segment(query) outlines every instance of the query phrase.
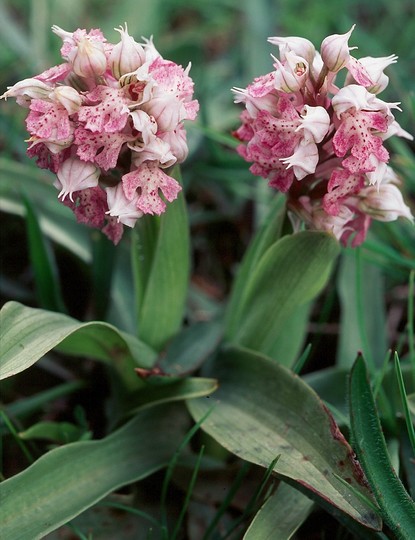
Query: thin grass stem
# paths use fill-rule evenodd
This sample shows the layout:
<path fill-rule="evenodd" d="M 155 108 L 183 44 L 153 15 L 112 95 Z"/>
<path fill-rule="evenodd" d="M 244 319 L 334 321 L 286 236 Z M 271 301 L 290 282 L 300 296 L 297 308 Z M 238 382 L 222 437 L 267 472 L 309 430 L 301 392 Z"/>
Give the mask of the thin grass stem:
<path fill-rule="evenodd" d="M 395 353 L 394 360 L 395 366 L 395 370 L 401 398 L 409 438 L 412 448 L 415 457 L 415 432 L 408 404 L 406 391 L 401 368 L 399 358 L 397 353 Z"/>
<path fill-rule="evenodd" d="M 199 453 L 192 475 L 183 505 L 182 506 L 179 516 L 172 534 L 170 540 L 176 540 L 178 534 L 189 505 L 191 496 L 193 492 L 194 487 L 200 467 L 201 462 L 204 452 L 205 447 L 202 446 Z"/>
<path fill-rule="evenodd" d="M 28 448 L 20 438 L 14 426 L 4 411 L 0 411 L 0 415 L 13 437 L 25 456 L 30 464 L 34 463 L 35 460 Z"/>

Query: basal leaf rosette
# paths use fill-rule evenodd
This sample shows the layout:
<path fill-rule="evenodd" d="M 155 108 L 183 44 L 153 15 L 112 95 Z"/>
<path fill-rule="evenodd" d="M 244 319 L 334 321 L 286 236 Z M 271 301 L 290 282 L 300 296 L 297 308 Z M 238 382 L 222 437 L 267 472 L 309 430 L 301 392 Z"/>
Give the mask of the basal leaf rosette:
<path fill-rule="evenodd" d="M 398 59 L 395 55 L 379 58 L 366 57 L 358 60 L 351 55 L 348 41 L 354 28 L 345 34 L 328 36 L 322 43 L 319 53 L 308 39 L 297 37 L 273 37 L 268 40 L 279 48 L 279 58 L 274 58 L 274 70 L 255 79 L 246 89 L 234 88 L 235 102 L 244 104 L 245 108 L 241 115 L 241 126 L 233 133 L 241 142 L 236 151 L 251 164 L 250 170 L 253 174 L 268 179 L 269 185 L 279 191 L 287 193 L 288 208 L 295 228 L 299 228 L 303 221 L 309 228 L 331 232 L 344 244 L 358 245 L 363 242 L 372 219 L 391 222 L 401 216 L 413 221 L 410 209 L 405 203 L 399 188 L 399 180 L 389 164 L 389 153 L 384 144 L 385 140 L 395 135 L 412 140 L 412 136 L 401 128 L 392 112 L 399 109 L 399 104 L 382 101 L 377 95 L 388 85 L 388 79 L 383 70 Z M 343 69 L 348 70 L 343 87 L 336 86 L 336 75 Z"/>
<path fill-rule="evenodd" d="M 161 214 L 166 210 L 166 202 L 172 202 L 181 190 L 179 183 L 169 175 L 170 168 L 186 159 L 188 151 L 184 121 L 196 119 L 199 105 L 193 98 L 193 82 L 189 75 L 190 64 L 185 68 L 163 58 L 155 47 L 151 39 L 138 44 L 128 33 L 127 27 L 118 29 L 120 40 L 117 44 L 109 43 L 99 29 L 68 32 L 54 25 L 52 31 L 62 39 L 61 54 L 64 62 L 33 77 L 19 82 L 5 92 L 1 98 L 15 97 L 18 104 L 28 109 L 26 124 L 29 135 L 27 154 L 35 158 L 39 167 L 51 170 L 57 177 L 55 185 L 59 191 L 59 200 L 74 211 L 78 221 L 100 229 L 116 244 L 121 239 L 124 225 L 132 228 L 143 214 Z"/>

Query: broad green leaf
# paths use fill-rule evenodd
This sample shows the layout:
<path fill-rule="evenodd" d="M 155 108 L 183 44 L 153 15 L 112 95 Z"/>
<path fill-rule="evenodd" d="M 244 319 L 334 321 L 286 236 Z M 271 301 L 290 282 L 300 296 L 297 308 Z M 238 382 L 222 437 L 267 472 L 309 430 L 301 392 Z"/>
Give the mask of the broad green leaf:
<path fill-rule="evenodd" d="M 307 335 L 309 318 L 312 305 L 310 302 L 296 307 L 293 313 L 286 318 L 284 326 L 284 331 L 279 333 L 269 350 L 268 349 L 267 355 L 287 367 L 292 368 L 304 345 L 304 341 Z"/>
<path fill-rule="evenodd" d="M 210 399 L 199 399 L 188 402 L 188 407 L 195 420 L 199 419 L 213 406 L 212 412 L 201 427 L 227 449 L 243 459 L 267 468 L 274 458 L 281 455 L 274 469 L 279 476 L 293 484 L 334 514 L 340 514 L 339 510 L 365 526 L 378 530 L 382 522 L 372 508 L 373 504 L 370 492 L 366 486 L 363 474 L 352 458 L 352 450 L 318 396 L 296 375 L 263 355 L 241 348 L 229 348 L 221 352 L 205 374 L 217 378 L 220 387 Z"/>
<path fill-rule="evenodd" d="M 276 341 L 285 328 L 285 322 L 294 312 L 297 307 L 308 302 L 318 294 L 327 282 L 333 263 L 339 251 L 339 246 L 335 238 L 325 233 L 306 231 L 282 238 L 268 249 L 253 270 L 246 284 L 246 292 L 239 308 L 240 312 L 239 319 L 226 328 L 225 336 L 230 341 L 267 354 L 274 351 Z"/>
<path fill-rule="evenodd" d="M 226 328 L 229 335 L 235 334 L 240 320 L 247 291 L 247 284 L 254 270 L 264 253 L 277 241 L 281 234 L 282 225 L 285 213 L 285 200 L 282 196 L 275 198 L 265 221 L 253 239 L 250 243 L 239 268 L 233 285 L 226 316 Z"/>
<path fill-rule="evenodd" d="M 393 533 L 395 538 L 408 540 L 413 539 L 415 528 L 415 504 L 406 491 L 394 470 L 391 463 L 369 382 L 367 370 L 363 357 L 359 355 L 352 369 L 350 381 L 350 397 L 351 427 L 356 453 L 373 491 L 381 511 L 382 517 Z"/>
<path fill-rule="evenodd" d="M 137 316 L 134 293 L 134 285 L 131 261 L 131 240 L 132 236 L 130 234 L 130 241 L 122 242 L 117 246 L 111 285 L 110 303 L 106 317 L 106 321 L 117 326 L 121 330 L 122 330 L 134 335 L 137 331 Z"/>
<path fill-rule="evenodd" d="M 170 341 L 165 352 L 156 366 L 161 369 L 163 373 L 171 375 L 181 375 L 189 373 L 198 368 L 214 350 L 217 346 L 222 336 L 223 330 L 223 322 L 221 318 L 217 318 L 207 322 L 199 322 L 185 328 Z"/>
<path fill-rule="evenodd" d="M 149 368 L 153 365 L 156 355 L 148 346 L 138 340 L 134 336 L 118 331 L 115 327 L 103 322 L 92 322 L 82 323 L 68 316 L 39 309 L 26 307 L 16 302 L 8 302 L 1 311 L 2 352 L 0 370 L 0 379 L 5 378 L 25 370 L 55 347 L 65 353 L 91 357 L 112 364 L 121 372 L 124 364 Z"/>
<path fill-rule="evenodd" d="M 98 540 L 112 540 L 116 539 L 129 540 L 147 539 L 150 529 L 158 531 L 161 525 L 156 521 L 159 511 L 159 504 L 156 498 L 149 498 L 144 486 L 134 485 L 134 494 L 111 494 L 75 518 L 71 522 L 48 534 L 45 540 L 73 540 L 80 537 L 79 533 L 83 533 L 87 537 Z M 158 537 L 154 534 L 154 540 Z"/>
<path fill-rule="evenodd" d="M 61 295 L 58 273 L 52 251 L 47 239 L 43 233 L 40 227 L 37 215 L 30 201 L 26 198 L 24 202 L 26 209 L 26 224 L 30 258 L 34 273 L 37 295 L 41 308 L 62 312 L 67 312 Z"/>
<path fill-rule="evenodd" d="M 36 540 L 75 517 L 114 490 L 148 476 L 166 465 L 180 442 L 186 427 L 187 419 L 175 405 L 159 405 L 138 412 L 136 416 L 121 428 L 105 438 L 100 440 L 75 442 L 50 451 L 40 458 L 26 470 L 0 484 L 1 502 L 0 515 L 1 533 L 4 538 L 15 538 L 21 540 Z"/>
<path fill-rule="evenodd" d="M 94 316 L 99 319 L 105 319 L 110 300 L 112 293 L 111 286 L 116 256 L 117 254 L 115 245 L 103 234 L 98 230 L 91 233 L 92 247 L 92 259 L 91 272 L 92 292 Z"/>
<path fill-rule="evenodd" d="M 309 373 L 303 376 L 303 380 L 311 387 L 322 400 L 333 406 L 343 414 L 348 417 L 347 400 L 347 389 L 348 371 L 337 367 L 331 367 Z"/>
<path fill-rule="evenodd" d="M 313 501 L 286 483 L 281 482 L 276 492 L 268 498 L 255 517 L 244 536 L 242 540 L 289 540 L 306 519 L 310 513 L 314 505 Z"/>
<path fill-rule="evenodd" d="M 384 281 L 380 269 L 373 265 L 360 261 L 359 266 L 355 250 L 350 249 L 343 251 L 338 278 L 338 287 L 341 309 L 341 331 L 339 337 L 339 344 L 336 358 L 338 366 L 349 370 L 358 351 L 362 350 L 372 358 L 376 366 L 380 367 L 387 350 L 386 333 L 386 321 L 384 299 Z M 357 279 L 361 281 L 358 287 Z M 362 312 L 359 314 L 360 307 Z M 370 350 L 366 351 L 367 346 Z"/>
<path fill-rule="evenodd" d="M 138 314 L 138 336 L 155 349 L 160 351 L 166 343 L 180 328 L 182 321 L 187 293 L 190 261 L 189 252 L 189 232 L 187 212 L 183 192 L 181 192 L 176 200 L 167 206 L 166 211 L 158 218 L 154 216 L 149 216 L 139 221 L 133 255 L 136 288 L 140 296 L 137 300 Z M 179 170 L 177 166 L 171 174 L 179 178 Z"/>

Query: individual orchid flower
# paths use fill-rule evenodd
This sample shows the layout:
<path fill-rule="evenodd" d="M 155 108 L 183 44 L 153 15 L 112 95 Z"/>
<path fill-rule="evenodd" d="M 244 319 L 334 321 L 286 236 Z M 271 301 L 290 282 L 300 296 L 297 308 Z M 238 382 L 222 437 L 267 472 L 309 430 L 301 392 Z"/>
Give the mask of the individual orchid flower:
<path fill-rule="evenodd" d="M 302 141 L 296 149 L 293 155 L 281 160 L 283 164 L 287 166 L 287 169 L 293 167 L 294 174 L 297 180 L 301 180 L 308 175 L 314 173 L 318 162 L 318 149 L 315 143 Z"/>
<path fill-rule="evenodd" d="M 296 128 L 296 132 L 303 131 L 304 141 L 308 143 L 312 141 L 320 144 L 328 132 L 330 127 L 330 117 L 327 111 L 322 106 L 313 107 L 305 104 L 303 113 L 301 117 L 300 125 Z"/>
<path fill-rule="evenodd" d="M 274 58 L 275 62 L 274 66 L 276 69 L 274 80 L 275 88 L 280 91 L 289 93 L 293 93 L 298 91 L 305 86 L 307 76 L 309 67 L 308 66 L 308 62 L 303 58 L 294 54 L 293 52 L 289 51 L 285 54 L 285 61 L 283 65 L 277 58 Z"/>
<path fill-rule="evenodd" d="M 159 215 L 165 211 L 166 204 L 160 196 L 160 191 L 166 200 L 171 202 L 177 198 L 178 194 L 182 189 L 178 182 L 169 176 L 160 169 L 155 162 L 143 162 L 138 168 L 123 176 L 122 180 L 124 192 L 128 200 L 132 201 L 136 200 L 137 209 L 144 213 L 155 214 Z"/>
<path fill-rule="evenodd" d="M 363 66 L 373 83 L 366 89 L 373 94 L 378 94 L 384 90 L 388 86 L 389 78 L 383 71 L 390 65 L 396 63 L 398 57 L 392 54 L 391 56 L 374 58 L 369 56 L 365 57 L 359 59 L 359 63 Z M 351 72 L 350 71 L 346 77 L 345 84 L 351 84 L 357 81 L 355 81 Z"/>
<path fill-rule="evenodd" d="M 128 226 L 133 228 L 137 220 L 143 216 L 143 212 L 137 208 L 138 194 L 130 201 L 125 195 L 122 183 L 118 183 L 117 186 L 106 188 L 107 200 L 109 210 L 105 213 L 116 218 L 118 222 Z"/>
<path fill-rule="evenodd" d="M 374 219 L 385 222 L 394 221 L 400 217 L 403 217 L 413 222 L 414 218 L 409 207 L 405 203 L 401 192 L 397 186 L 391 183 L 381 184 L 379 187 L 373 186 L 364 187 L 359 194 L 359 198 L 358 207 L 361 211 L 370 216 Z"/>
<path fill-rule="evenodd" d="M 18 82 L 13 86 L 8 88 L 8 90 L 0 96 L 0 99 L 4 99 L 6 100 L 11 97 L 16 97 L 19 105 L 27 108 L 29 107 L 32 99 L 46 99 L 53 90 L 53 87 L 35 78 L 29 78 Z"/>
<path fill-rule="evenodd" d="M 72 157 L 64 161 L 57 172 L 57 180 L 55 183 L 60 191 L 58 197 L 63 200 L 69 195 L 70 200 L 73 201 L 73 193 L 84 189 L 94 187 L 98 185 L 98 179 L 100 175 L 100 170 L 92 164 L 83 162 L 76 157 Z"/>

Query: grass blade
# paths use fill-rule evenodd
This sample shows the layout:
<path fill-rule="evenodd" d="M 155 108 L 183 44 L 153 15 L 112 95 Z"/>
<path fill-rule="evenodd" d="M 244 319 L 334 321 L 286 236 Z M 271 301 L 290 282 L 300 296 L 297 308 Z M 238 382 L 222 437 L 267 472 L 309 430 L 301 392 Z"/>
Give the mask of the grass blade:
<path fill-rule="evenodd" d="M 351 371 L 350 388 L 351 428 L 355 446 L 355 450 L 379 505 L 383 519 L 397 539 L 412 540 L 415 529 L 415 506 L 392 467 L 369 382 L 367 370 L 363 357 L 359 355 Z"/>

